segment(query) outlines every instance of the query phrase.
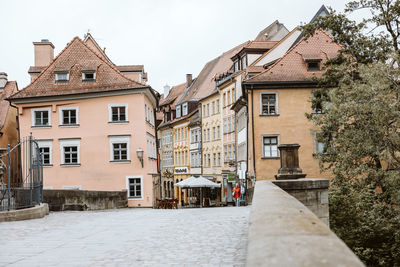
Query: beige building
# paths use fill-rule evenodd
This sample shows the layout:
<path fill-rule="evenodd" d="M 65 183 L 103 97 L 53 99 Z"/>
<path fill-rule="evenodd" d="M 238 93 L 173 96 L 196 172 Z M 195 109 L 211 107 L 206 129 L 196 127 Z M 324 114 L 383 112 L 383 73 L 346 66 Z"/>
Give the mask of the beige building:
<path fill-rule="evenodd" d="M 221 119 L 222 118 L 221 111 L 220 97 L 219 92 L 216 90 L 208 96 L 200 100 L 202 113 L 202 120 L 201 124 L 202 128 L 202 148 L 203 168 L 202 175 L 217 183 L 222 183 L 222 175 L 223 157 L 222 142 Z M 216 200 L 217 204 L 224 199 L 224 194 L 219 189 L 215 189 L 211 192 L 212 196 L 210 198 Z"/>

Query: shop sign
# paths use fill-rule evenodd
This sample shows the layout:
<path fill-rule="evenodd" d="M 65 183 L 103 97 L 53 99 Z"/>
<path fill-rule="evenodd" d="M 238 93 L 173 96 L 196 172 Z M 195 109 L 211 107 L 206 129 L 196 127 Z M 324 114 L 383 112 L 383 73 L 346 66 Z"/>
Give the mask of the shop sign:
<path fill-rule="evenodd" d="M 233 173 L 229 173 L 228 176 L 228 181 L 231 182 L 235 182 L 236 180 L 236 175 Z"/>
<path fill-rule="evenodd" d="M 176 168 L 175 169 L 175 174 L 187 174 L 188 172 L 188 168 L 186 167 L 178 167 Z"/>

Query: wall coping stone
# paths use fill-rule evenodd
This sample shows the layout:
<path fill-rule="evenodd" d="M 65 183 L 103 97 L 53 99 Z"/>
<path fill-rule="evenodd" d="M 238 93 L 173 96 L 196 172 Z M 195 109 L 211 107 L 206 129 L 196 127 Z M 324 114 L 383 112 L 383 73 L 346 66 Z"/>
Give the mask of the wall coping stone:
<path fill-rule="evenodd" d="M 262 180 L 256 182 L 254 195 L 249 220 L 249 229 L 247 253 L 246 266 L 364 266 L 355 254 L 320 220 L 307 208 L 303 204 L 274 184 L 275 182 Z"/>
<path fill-rule="evenodd" d="M 282 180 L 276 180 L 270 181 L 274 184 L 278 186 L 282 189 L 286 191 L 287 190 L 297 190 L 318 189 L 325 189 L 329 188 L 329 183 L 330 183 L 329 179 L 311 178 L 300 178 L 302 179 Z"/>

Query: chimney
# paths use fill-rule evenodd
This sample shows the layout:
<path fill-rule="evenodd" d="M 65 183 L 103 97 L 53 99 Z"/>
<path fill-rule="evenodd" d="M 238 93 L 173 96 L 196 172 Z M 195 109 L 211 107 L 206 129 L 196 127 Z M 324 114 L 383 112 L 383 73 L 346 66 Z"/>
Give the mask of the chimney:
<path fill-rule="evenodd" d="M 43 67 L 47 66 L 54 58 L 54 45 L 47 39 L 43 39 L 39 42 L 33 42 L 34 46 L 34 66 L 38 66 Z"/>
<path fill-rule="evenodd" d="M 192 83 L 192 74 L 186 74 L 186 87 L 188 88 Z"/>
<path fill-rule="evenodd" d="M 4 72 L 0 72 L 0 89 L 4 89 L 4 88 L 6 85 L 8 80 L 7 76 L 9 76 Z"/>
<path fill-rule="evenodd" d="M 165 85 L 164 88 L 164 100 L 168 95 L 169 93 L 171 88 L 170 87 L 169 85 Z"/>

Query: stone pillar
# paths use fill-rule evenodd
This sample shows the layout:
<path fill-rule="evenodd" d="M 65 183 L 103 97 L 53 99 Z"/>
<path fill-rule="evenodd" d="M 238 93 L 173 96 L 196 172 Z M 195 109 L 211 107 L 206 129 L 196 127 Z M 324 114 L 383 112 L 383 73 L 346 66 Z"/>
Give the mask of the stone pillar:
<path fill-rule="evenodd" d="M 299 144 L 282 144 L 277 147 L 280 151 L 280 157 L 281 167 L 278 171 L 278 174 L 274 176 L 278 180 L 297 179 L 306 177 L 306 174 L 302 174 L 302 170 L 299 166 L 298 150 L 300 146 Z"/>

